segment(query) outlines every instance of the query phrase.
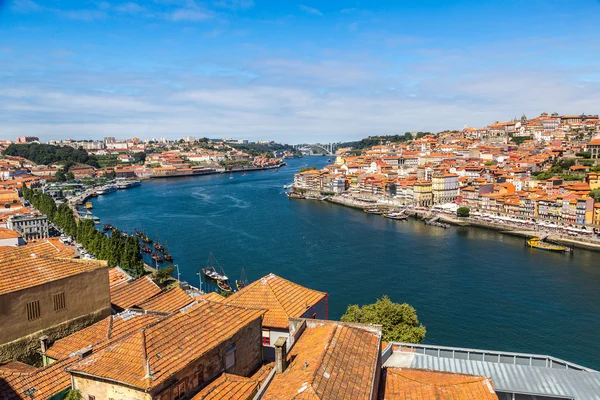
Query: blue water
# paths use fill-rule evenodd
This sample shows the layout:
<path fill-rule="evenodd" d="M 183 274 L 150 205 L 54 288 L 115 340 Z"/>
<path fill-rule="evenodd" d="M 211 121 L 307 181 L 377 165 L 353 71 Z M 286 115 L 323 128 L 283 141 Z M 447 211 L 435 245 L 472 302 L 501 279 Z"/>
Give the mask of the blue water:
<path fill-rule="evenodd" d="M 600 266 L 597 253 L 579 250 L 572 256 L 525 248 L 523 239 L 475 228 L 451 228 L 447 230 L 426 226 L 420 221 L 399 222 L 324 202 L 288 199 L 283 193 L 283 185 L 290 183 L 302 164 L 322 166 L 328 161 L 324 158 L 289 159 L 289 166 L 277 171 L 249 172 L 246 177 L 235 173 L 232 180 L 226 175 L 146 181 L 140 187 L 93 199 L 94 214 L 124 230 L 144 229 L 152 238 L 165 242 L 180 268 L 182 279 L 197 285 L 196 271 L 205 265 L 211 250 L 232 280 L 238 279 L 243 266 L 250 282 L 272 272 L 303 285 L 329 293 L 330 319 L 340 318 L 348 304 L 369 304 L 387 293 L 395 302 L 407 302 L 416 308 L 420 319 L 427 327 L 426 343 L 453 346 L 548 354 L 600 370 Z"/>

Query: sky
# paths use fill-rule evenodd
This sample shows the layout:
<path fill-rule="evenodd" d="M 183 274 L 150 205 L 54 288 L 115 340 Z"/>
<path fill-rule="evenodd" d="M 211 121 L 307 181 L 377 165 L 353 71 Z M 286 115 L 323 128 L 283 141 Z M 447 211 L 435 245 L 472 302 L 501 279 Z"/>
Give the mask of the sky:
<path fill-rule="evenodd" d="M 270 140 L 291 143 L 344 141 L 375 135 L 476 127 L 525 115 L 532 117 L 543 112 L 569 114 L 600 113 L 600 24 L 596 23 L 600 8 L 599 0 L 480 0 L 476 1 L 456 0 L 326 0 L 157 0 L 119 1 L 73 0 L 0 0 L 0 140 L 29 135 L 49 139 L 99 139 L 104 137 L 177 138 L 184 136 Z"/>

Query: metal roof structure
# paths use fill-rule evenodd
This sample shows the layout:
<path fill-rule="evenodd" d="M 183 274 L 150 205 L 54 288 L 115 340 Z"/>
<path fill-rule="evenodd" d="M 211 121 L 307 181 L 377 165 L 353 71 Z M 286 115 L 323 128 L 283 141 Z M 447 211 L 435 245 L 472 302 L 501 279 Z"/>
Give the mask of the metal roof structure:
<path fill-rule="evenodd" d="M 491 378 L 497 393 L 517 394 L 532 396 L 545 396 L 558 399 L 581 400 L 600 400 L 600 372 L 569 362 L 548 356 L 517 353 L 498 352 L 482 350 L 401 343 L 390 343 L 384 352 L 384 367 L 391 367 L 421 369 L 466 374 Z"/>

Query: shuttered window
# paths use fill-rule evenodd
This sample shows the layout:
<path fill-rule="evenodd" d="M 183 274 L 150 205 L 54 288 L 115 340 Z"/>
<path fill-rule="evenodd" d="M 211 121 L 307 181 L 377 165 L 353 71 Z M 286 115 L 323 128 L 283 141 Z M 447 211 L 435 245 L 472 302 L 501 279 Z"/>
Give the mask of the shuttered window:
<path fill-rule="evenodd" d="M 64 292 L 57 294 L 53 295 L 54 311 L 60 311 L 65 309 L 66 308 L 66 304 L 65 293 Z"/>
<path fill-rule="evenodd" d="M 39 300 L 38 300 L 31 302 L 27 303 L 26 308 L 28 321 L 32 321 L 40 318 L 40 305 Z"/>

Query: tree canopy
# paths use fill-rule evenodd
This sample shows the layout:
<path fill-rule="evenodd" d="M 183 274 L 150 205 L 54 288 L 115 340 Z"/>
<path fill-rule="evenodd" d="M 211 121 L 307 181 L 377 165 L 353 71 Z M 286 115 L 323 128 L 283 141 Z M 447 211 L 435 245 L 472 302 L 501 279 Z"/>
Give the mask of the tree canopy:
<path fill-rule="evenodd" d="M 462 206 L 457 209 L 456 213 L 458 217 L 468 217 L 470 213 L 470 209 L 468 207 Z"/>
<path fill-rule="evenodd" d="M 81 147 L 77 149 L 67 146 L 58 146 L 36 143 L 31 143 L 27 144 L 12 144 L 7 147 L 3 154 L 9 156 L 17 156 L 25 158 L 37 164 L 49 165 L 50 164 L 61 164 L 69 166 L 73 164 L 86 164 L 98 168 L 99 166 L 97 158 L 93 155 L 90 155 Z"/>
<path fill-rule="evenodd" d="M 382 325 L 382 337 L 384 341 L 390 341 L 416 343 L 421 343 L 424 338 L 426 333 L 426 329 L 419 321 L 415 309 L 411 306 L 405 303 L 401 304 L 392 302 L 388 296 L 384 296 L 375 303 L 362 306 L 354 305 L 348 306 L 346 312 L 340 319 L 345 322 L 350 322 Z"/>

